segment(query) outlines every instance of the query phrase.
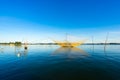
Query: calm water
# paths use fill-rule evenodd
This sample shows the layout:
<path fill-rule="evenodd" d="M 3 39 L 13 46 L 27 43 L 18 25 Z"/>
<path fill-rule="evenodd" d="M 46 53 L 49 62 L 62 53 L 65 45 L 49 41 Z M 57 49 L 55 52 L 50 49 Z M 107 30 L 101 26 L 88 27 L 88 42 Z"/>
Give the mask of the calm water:
<path fill-rule="evenodd" d="M 19 46 L 0 46 L 0 80 L 120 80 L 120 45 L 107 45 L 106 51 L 105 49 L 104 51 L 104 46 L 102 45 L 96 45 L 95 44 L 94 49 L 92 45 L 83 45 L 79 47 L 75 48 L 62 48 L 58 46 L 52 45 L 54 46 L 48 45 L 49 46 L 32 45 L 30 46 L 28 46 L 28 50 L 24 50 L 24 48 Z"/>

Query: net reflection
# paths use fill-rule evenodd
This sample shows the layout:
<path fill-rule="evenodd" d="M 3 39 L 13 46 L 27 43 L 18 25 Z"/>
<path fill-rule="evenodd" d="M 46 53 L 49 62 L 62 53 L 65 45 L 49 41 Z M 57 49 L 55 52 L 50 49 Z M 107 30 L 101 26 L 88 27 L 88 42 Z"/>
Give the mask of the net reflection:
<path fill-rule="evenodd" d="M 69 58 L 84 58 L 88 56 L 89 56 L 89 54 L 83 50 L 79 48 L 75 47 L 61 47 L 59 48 L 52 53 L 52 55 L 64 54 L 65 55 Z"/>
<path fill-rule="evenodd" d="M 22 46 L 15 46 L 15 55 L 18 57 L 26 56 L 28 53 L 28 49 L 23 48 Z"/>

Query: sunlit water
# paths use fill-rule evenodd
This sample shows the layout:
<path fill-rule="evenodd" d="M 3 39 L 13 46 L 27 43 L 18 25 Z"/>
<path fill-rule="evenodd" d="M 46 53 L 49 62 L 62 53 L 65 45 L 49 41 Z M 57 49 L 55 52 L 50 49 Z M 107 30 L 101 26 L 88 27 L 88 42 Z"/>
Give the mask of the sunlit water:
<path fill-rule="evenodd" d="M 52 45 L 46 45 L 48 46 L 40 45 L 32 45 L 27 47 L 29 48 L 26 50 L 25 51 L 24 47 L 16 46 L 0 46 L 0 80 L 120 80 L 120 45 L 107 45 L 106 49 L 105 50 L 103 45 L 95 45 L 93 48 L 93 45 L 83 45 L 79 47 L 75 48 L 63 48 L 58 46 Z"/>

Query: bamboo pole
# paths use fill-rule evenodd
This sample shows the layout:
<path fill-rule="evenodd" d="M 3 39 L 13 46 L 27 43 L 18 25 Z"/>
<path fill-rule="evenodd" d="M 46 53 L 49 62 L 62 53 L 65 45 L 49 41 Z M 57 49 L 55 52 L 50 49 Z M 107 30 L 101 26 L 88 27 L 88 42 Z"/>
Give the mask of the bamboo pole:
<path fill-rule="evenodd" d="M 109 35 L 109 33 L 107 33 L 105 42 L 104 47 L 104 51 L 106 51 L 107 44 Z"/>
<path fill-rule="evenodd" d="M 94 37 L 92 35 L 92 40 L 93 50 L 93 54 L 94 52 Z"/>

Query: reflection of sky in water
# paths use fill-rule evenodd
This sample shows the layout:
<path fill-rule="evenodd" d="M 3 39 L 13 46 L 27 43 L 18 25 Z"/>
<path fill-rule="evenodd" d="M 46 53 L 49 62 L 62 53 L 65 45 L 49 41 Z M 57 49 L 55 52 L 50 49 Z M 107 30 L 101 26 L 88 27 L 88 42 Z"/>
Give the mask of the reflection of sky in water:
<path fill-rule="evenodd" d="M 60 58 L 60 54 L 63 58 L 63 56 L 68 57 L 66 56 L 71 56 L 75 58 L 76 57 L 84 57 L 82 56 L 86 57 L 84 56 L 88 57 L 92 57 L 95 56 L 100 57 L 100 56 L 104 57 L 105 55 L 109 56 L 116 57 L 120 56 L 119 54 L 120 52 L 119 50 L 120 46 L 118 45 L 107 45 L 106 51 L 104 51 L 104 45 L 94 45 L 94 47 L 93 49 L 93 45 L 81 45 L 83 46 L 68 48 L 70 47 L 66 48 L 68 47 L 61 47 L 54 45 L 30 45 L 29 47 L 28 45 L 28 50 L 26 50 L 25 51 L 24 46 L 17 46 L 19 47 L 11 46 L 2 46 L 0 50 L 0 56 L 1 58 L 6 57 L 13 58 L 27 56 L 25 57 L 29 56 L 27 57 L 32 56 L 45 56 L 43 57 L 50 56 L 59 56 Z"/>
<path fill-rule="evenodd" d="M 76 48 L 65 48 L 54 45 L 30 45 L 26 51 L 24 48 L 24 46 L 20 47 L 8 46 L 2 46 L 3 50 L 1 51 L 0 49 L 0 80 L 19 80 L 23 79 L 32 80 L 34 79 L 47 80 L 71 80 L 77 79 L 78 80 L 82 79 L 87 80 L 119 80 L 120 78 L 120 70 L 119 65 L 120 67 L 120 45 L 107 45 L 106 51 L 104 51 L 104 45 L 94 45 L 94 49 L 93 50 L 93 45 L 83 45 Z"/>
<path fill-rule="evenodd" d="M 65 47 L 61 47 L 54 45 L 30 45 L 29 47 L 28 45 L 28 50 L 26 50 L 25 51 L 24 46 L 14 47 L 16 46 L 2 46 L 0 50 L 0 54 L 1 60 L 3 57 L 16 58 L 18 55 L 18 57 L 27 56 L 25 57 L 29 56 L 27 57 L 32 56 L 45 56 L 43 57 L 50 56 L 58 56 L 62 55 L 62 57 L 66 55 L 70 56 L 70 55 L 75 58 L 75 56 L 78 57 L 84 57 L 82 56 L 86 57 L 84 56 L 89 57 L 98 56 L 98 57 L 107 55 L 108 56 L 116 57 L 120 56 L 119 54 L 120 52 L 119 50 L 120 46 L 118 45 L 107 45 L 106 51 L 104 51 L 104 45 L 94 45 L 94 47 L 93 49 L 93 45 L 84 45 L 77 47 L 73 48 L 75 47 L 69 48 Z M 21 54 L 16 54 L 19 53 Z"/>

